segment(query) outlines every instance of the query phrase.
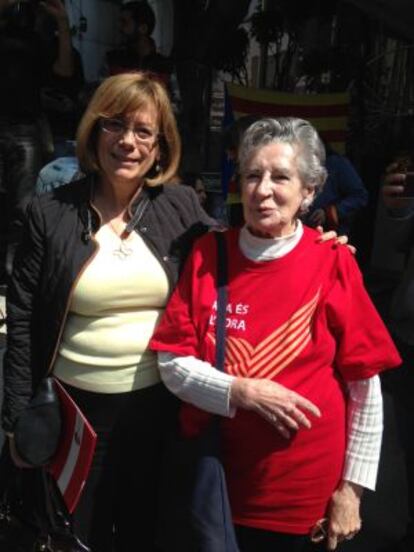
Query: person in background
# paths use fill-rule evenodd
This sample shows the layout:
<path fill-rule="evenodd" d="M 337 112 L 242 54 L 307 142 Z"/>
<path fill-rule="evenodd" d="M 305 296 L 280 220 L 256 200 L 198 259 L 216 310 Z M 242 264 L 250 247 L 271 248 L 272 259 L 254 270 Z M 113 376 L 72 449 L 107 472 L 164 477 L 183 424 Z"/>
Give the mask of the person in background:
<path fill-rule="evenodd" d="M 201 206 L 205 208 L 207 200 L 207 194 L 205 186 L 203 180 L 201 173 L 190 172 L 186 172 L 182 174 L 181 180 L 181 184 L 193 188 L 196 193 L 199 200 Z"/>
<path fill-rule="evenodd" d="M 6 260 L 8 247 L 9 217 L 8 209 L 13 203 L 12 199 L 13 195 L 18 188 L 20 178 L 22 178 L 21 169 L 21 159 L 24 154 L 23 148 L 14 139 L 13 134 L 2 133 L 0 136 L 0 230 L 0 285 L 6 284 L 7 280 L 6 265 Z"/>
<path fill-rule="evenodd" d="M 67 14 L 63 3 L 59 0 L 48 0 L 38 3 L 27 0 L 0 0 L 0 138 L 10 135 L 22 152 L 19 161 L 19 178 L 10 178 L 7 184 L 8 240 L 8 248 L 6 267 L 7 272 L 11 273 L 14 251 L 20 238 L 22 219 L 26 205 L 34 193 L 37 175 L 45 160 L 45 126 L 45 115 L 41 96 L 42 88 L 53 83 L 58 90 L 72 89 L 75 78 L 74 51 L 71 44 L 71 36 Z M 57 44 L 55 50 L 47 47 L 36 27 L 40 12 L 45 12 L 55 21 L 57 30 Z"/>
<path fill-rule="evenodd" d="M 353 219 L 358 211 L 368 203 L 368 193 L 360 177 L 352 164 L 345 156 L 338 153 L 325 141 L 326 158 L 327 180 L 321 193 L 317 195 L 311 207 L 304 220 L 305 223 L 313 227 L 321 226 L 327 229 L 333 229 L 340 233 L 350 234 Z"/>
<path fill-rule="evenodd" d="M 355 260 L 346 248 L 316 245 L 317 232 L 303 225 L 299 217 L 307 210 L 326 179 L 324 148 L 314 128 L 305 120 L 294 118 L 264 119 L 252 124 L 244 134 L 238 156 L 245 225 L 225 233 L 228 253 L 228 299 L 226 313 L 226 373 L 214 368 L 215 351 L 216 291 L 215 287 L 216 251 L 214 236 L 210 233 L 196 243 L 151 343 L 151 349 L 157 351 L 161 376 L 167 387 L 185 402 L 181 415 L 183 435 L 193 438 L 211 422 L 211 413 L 221 415 L 222 452 L 234 523 L 241 552 L 309 552 L 323 549 L 310 540 L 318 535 L 328 550 L 335 550 L 342 541 L 351 539 L 361 528 L 360 501 L 364 488 L 375 489 L 382 437 L 382 396 L 378 373 L 400 364 L 400 357 L 366 291 Z"/>
<path fill-rule="evenodd" d="M 72 181 L 80 179 L 82 176 L 76 156 L 66 156 L 64 157 L 60 157 L 46 164 L 40 171 L 36 183 L 36 194 L 43 194 Z"/>
<path fill-rule="evenodd" d="M 145 0 L 126 2 L 120 7 L 120 29 L 122 44 L 119 48 L 108 51 L 106 55 L 104 72 L 105 76 L 138 70 L 150 72 L 168 87 L 172 70 L 171 60 L 157 52 L 155 43 L 152 37 L 156 22 L 154 11 Z"/>
<path fill-rule="evenodd" d="M 71 79 L 55 75 L 46 79 L 41 88 L 41 102 L 52 136 L 53 158 L 75 154 L 73 144 L 77 126 L 80 119 L 79 96 L 85 84 L 82 60 L 78 50 L 71 45 Z M 61 32 L 54 17 L 45 11 L 38 10 L 38 16 L 36 24 L 36 32 L 41 36 L 43 48 L 52 59 L 59 50 L 59 42 L 63 37 L 59 36 Z M 73 31 L 69 28 L 70 37 Z M 59 1 L 64 6 L 64 0 Z"/>
<path fill-rule="evenodd" d="M 402 550 L 412 550 L 414 543 L 414 443 L 413 439 L 414 425 L 414 405 L 413 401 L 414 391 L 414 238 L 414 198 L 406 195 L 407 174 L 400 161 L 392 164 L 388 167 L 381 190 L 383 202 L 387 208 L 389 218 L 392 223 L 393 240 L 396 250 L 405 255 L 405 266 L 401 277 L 392 297 L 390 309 L 390 326 L 403 360 L 402 368 L 394 374 L 389 374 L 384 382 L 394 398 L 399 434 L 404 451 L 407 469 L 410 518 L 409 528 Z"/>
<path fill-rule="evenodd" d="M 98 434 L 98 443 L 90 474 L 73 517 L 75 533 L 96 552 L 129 552 L 133 550 L 154 551 L 158 480 L 164 437 L 175 417 L 175 400 L 160 382 L 156 355 L 148 349 L 148 344 L 194 239 L 214 224 L 201 207 L 195 193 L 190 187 L 168 184 L 179 164 L 180 141 L 170 101 L 163 85 L 141 73 L 111 76 L 98 87 L 84 114 L 77 133 L 77 155 L 84 178 L 34 198 L 29 206 L 23 238 L 16 255 L 15 267 L 7 291 L 8 339 L 4 362 L 4 396 L 1 425 L 8 436 L 11 457 L 18 467 L 26 467 L 14 446 L 13 428 L 39 382 L 49 370 L 61 381 Z"/>

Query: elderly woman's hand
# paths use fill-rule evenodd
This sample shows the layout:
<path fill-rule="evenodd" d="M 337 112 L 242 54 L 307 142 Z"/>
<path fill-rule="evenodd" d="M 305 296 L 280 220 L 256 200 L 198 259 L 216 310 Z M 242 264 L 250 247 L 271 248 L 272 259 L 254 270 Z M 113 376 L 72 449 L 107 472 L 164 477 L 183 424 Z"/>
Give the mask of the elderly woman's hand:
<path fill-rule="evenodd" d="M 363 490 L 361 486 L 347 481 L 343 481 L 332 495 L 328 511 L 328 523 L 327 550 L 335 550 L 338 544 L 344 540 L 350 540 L 358 533 L 361 528 L 360 507 L 360 502 Z"/>
<path fill-rule="evenodd" d="M 317 417 L 321 416 L 319 409 L 310 401 L 293 391 L 273 381 L 264 379 L 236 378 L 233 382 L 231 387 L 230 400 L 232 406 L 238 408 L 254 411 L 275 427 L 280 434 L 286 438 L 290 438 L 292 431 L 296 431 L 301 428 L 311 428 L 311 422 L 306 414 L 311 414 Z"/>

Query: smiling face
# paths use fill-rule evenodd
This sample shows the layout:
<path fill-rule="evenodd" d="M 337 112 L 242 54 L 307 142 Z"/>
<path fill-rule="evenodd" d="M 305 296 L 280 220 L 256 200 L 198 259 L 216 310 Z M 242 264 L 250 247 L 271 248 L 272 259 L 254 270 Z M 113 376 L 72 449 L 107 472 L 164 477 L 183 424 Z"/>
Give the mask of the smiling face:
<path fill-rule="evenodd" d="M 281 142 L 273 142 L 254 151 L 243 167 L 241 176 L 242 188 L 242 198 L 245 220 L 248 227 L 253 234 L 262 237 L 277 237 L 290 234 L 294 231 L 297 215 L 304 198 L 313 196 L 313 192 L 303 186 L 298 170 L 297 163 L 298 154 L 296 146 Z"/>
<path fill-rule="evenodd" d="M 139 142 L 131 129 L 146 131 L 156 136 L 158 132 L 158 119 L 156 109 L 152 104 L 148 104 L 146 107 L 120 118 L 128 129 L 120 133 L 101 130 L 98 139 L 97 155 L 101 171 L 101 177 L 112 185 L 125 185 L 136 188 L 159 157 L 159 148 L 156 140 L 151 146 Z"/>

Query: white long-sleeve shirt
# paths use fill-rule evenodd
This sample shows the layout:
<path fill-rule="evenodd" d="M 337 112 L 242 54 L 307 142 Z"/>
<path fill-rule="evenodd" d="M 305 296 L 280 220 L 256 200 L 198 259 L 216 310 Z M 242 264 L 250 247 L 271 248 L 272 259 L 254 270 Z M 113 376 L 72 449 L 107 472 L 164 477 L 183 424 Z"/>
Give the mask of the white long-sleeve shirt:
<path fill-rule="evenodd" d="M 371 490 L 375 489 L 380 454 L 383 426 L 383 407 L 380 381 L 378 375 L 370 378 L 347 383 L 348 391 L 348 430 L 343 479 L 355 483 Z M 217 369 L 209 363 L 190 356 L 182 357 L 166 352 L 158 352 L 158 359 L 161 377 L 168 389 L 183 400 L 212 413 L 233 418 L 236 410 L 230 406 L 230 391 L 234 377 Z M 244 255 L 251 260 L 264 261 L 282 257 L 295 247 L 303 234 L 303 228 L 300 220 L 294 233 L 282 238 L 266 239 L 254 237 L 245 227 L 240 231 L 239 245 Z"/>

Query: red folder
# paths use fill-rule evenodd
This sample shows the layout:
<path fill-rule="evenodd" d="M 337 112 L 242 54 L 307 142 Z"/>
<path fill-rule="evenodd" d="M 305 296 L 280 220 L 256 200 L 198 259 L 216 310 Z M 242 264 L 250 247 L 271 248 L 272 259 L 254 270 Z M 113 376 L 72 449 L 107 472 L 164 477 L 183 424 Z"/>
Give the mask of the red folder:
<path fill-rule="evenodd" d="M 63 421 L 63 427 L 59 447 L 48 468 L 62 494 L 65 503 L 70 513 L 74 511 L 79 499 L 90 469 L 96 445 L 97 436 L 92 427 L 79 408 L 61 384 L 55 378 L 55 385 L 60 398 Z"/>

